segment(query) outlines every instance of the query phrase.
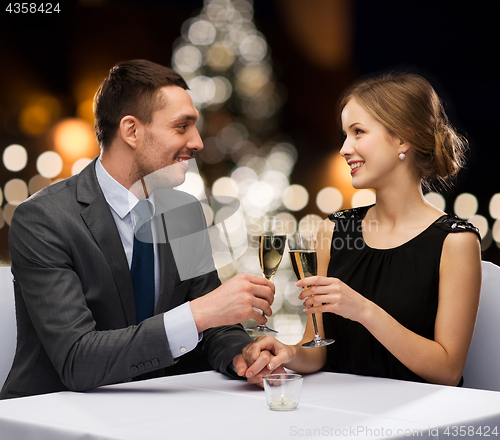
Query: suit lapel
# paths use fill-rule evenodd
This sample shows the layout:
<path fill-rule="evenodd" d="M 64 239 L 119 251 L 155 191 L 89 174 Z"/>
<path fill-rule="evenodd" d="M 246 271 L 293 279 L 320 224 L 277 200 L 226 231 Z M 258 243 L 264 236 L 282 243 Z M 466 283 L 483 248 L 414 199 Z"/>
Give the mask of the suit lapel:
<path fill-rule="evenodd" d="M 119 233 L 110 209 L 99 186 L 95 172 L 95 160 L 80 173 L 77 186 L 77 198 L 79 202 L 89 204 L 80 214 L 104 255 L 110 268 L 117 286 L 126 320 L 128 325 L 136 324 L 135 302 L 132 281 L 128 264 Z"/>

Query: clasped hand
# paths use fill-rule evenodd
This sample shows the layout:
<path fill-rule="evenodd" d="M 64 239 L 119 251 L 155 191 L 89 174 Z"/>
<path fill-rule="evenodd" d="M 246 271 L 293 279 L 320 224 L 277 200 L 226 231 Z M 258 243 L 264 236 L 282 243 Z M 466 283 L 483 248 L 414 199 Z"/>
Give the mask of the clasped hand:
<path fill-rule="evenodd" d="M 309 314 L 314 313 L 334 313 L 348 319 L 361 322 L 364 314 L 368 312 L 371 302 L 337 278 L 315 276 L 299 280 L 296 285 L 303 288 L 298 298 L 304 301 L 304 311 Z M 289 364 L 297 354 L 299 347 L 286 345 L 271 336 L 261 336 L 245 347 L 240 355 L 235 358 L 234 365 L 237 372 L 240 376 L 245 376 L 249 382 L 262 386 L 262 378 L 265 374 L 284 372 L 283 365 Z"/>

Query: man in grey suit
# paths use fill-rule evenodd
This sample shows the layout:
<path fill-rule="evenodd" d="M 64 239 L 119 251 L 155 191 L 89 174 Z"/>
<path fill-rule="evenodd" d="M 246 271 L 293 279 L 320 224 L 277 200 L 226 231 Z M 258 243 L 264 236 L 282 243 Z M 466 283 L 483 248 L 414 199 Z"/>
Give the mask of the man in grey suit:
<path fill-rule="evenodd" d="M 198 115 L 186 90 L 188 86 L 179 75 L 168 68 L 143 60 L 134 60 L 114 66 L 98 91 L 95 103 L 96 132 L 102 154 L 79 174 L 45 188 L 17 207 L 10 226 L 9 242 L 14 280 L 18 335 L 16 354 L 11 371 L 0 394 L 1 399 L 67 390 L 81 391 L 108 384 L 169 374 L 178 360 L 196 348 L 202 352 L 215 369 L 229 375 L 244 374 L 247 368 L 240 351 L 251 341 L 239 322 L 250 319 L 263 323 L 267 320 L 254 307 L 270 316 L 275 286 L 263 277 L 239 275 L 221 284 L 213 265 L 202 211 L 196 199 L 168 188 L 179 185 L 184 179 L 188 162 L 204 146 L 195 125 Z M 154 244 L 154 280 L 150 315 L 138 317 L 141 304 L 137 299 L 131 272 L 134 256 L 134 228 L 137 219 L 132 205 L 146 198 L 152 212 Z M 160 188 L 151 195 L 158 183 L 145 185 L 154 174 L 160 175 Z M 184 238 L 181 244 L 170 245 L 173 238 Z M 180 269 L 178 265 L 187 261 L 191 267 Z"/>

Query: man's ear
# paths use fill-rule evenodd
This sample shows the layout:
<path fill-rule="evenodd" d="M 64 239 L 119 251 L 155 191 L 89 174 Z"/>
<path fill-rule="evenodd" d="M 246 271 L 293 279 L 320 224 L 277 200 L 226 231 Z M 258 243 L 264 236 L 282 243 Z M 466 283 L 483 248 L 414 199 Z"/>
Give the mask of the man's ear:
<path fill-rule="evenodd" d="M 140 123 L 134 116 L 128 115 L 121 118 L 119 126 L 118 133 L 123 142 L 124 142 L 134 149 L 137 147 L 138 134 L 138 130 Z"/>

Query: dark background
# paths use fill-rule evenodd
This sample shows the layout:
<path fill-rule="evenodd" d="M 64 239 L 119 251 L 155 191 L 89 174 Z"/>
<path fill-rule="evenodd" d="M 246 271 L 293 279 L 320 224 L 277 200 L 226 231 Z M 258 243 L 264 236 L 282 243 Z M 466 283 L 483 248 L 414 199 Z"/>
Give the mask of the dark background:
<path fill-rule="evenodd" d="M 298 216 L 319 212 L 314 202 L 316 192 L 326 185 L 325 163 L 332 154 L 340 149 L 339 127 L 335 106 L 341 91 L 359 77 L 394 70 L 403 70 L 421 74 L 431 82 L 445 102 L 448 115 L 458 131 L 468 137 L 470 144 L 469 158 L 466 169 L 461 171 L 455 185 L 445 193 L 448 213 L 453 211 L 453 201 L 459 193 L 470 192 L 480 200 L 478 213 L 487 218 L 491 229 L 494 221 L 489 214 L 488 205 L 492 196 L 500 190 L 498 167 L 500 150 L 495 141 L 498 128 L 498 80 L 497 57 L 499 50 L 498 24 L 500 5 L 498 1 L 459 2 L 443 0 L 428 1 L 254 0 L 255 24 L 265 37 L 271 50 L 275 76 L 286 92 L 287 99 L 280 114 L 279 131 L 297 147 L 299 158 L 290 182 L 303 184 L 312 195 L 310 203 Z M 38 15 L 14 16 L 5 12 L 8 2 L 2 2 L 0 35 L 0 151 L 12 143 L 21 143 L 36 157 L 44 148 L 39 140 L 26 137 L 16 128 L 15 117 L 22 96 L 33 87 L 44 90 L 62 101 L 61 117 L 74 116 L 77 103 L 74 97 L 75 84 L 82 76 L 99 73 L 102 78 L 115 63 L 128 59 L 143 58 L 170 66 L 174 41 L 179 37 L 183 22 L 200 11 L 203 5 L 202 0 L 89 0 L 82 2 L 60 1 L 62 13 L 50 17 Z M 8 261 L 7 236 L 8 228 L 6 224 L 0 231 L 0 259 Z M 483 258 L 500 264 L 499 250 L 494 241 L 483 253 Z M 341 29 L 342 46 L 328 50 L 332 29 Z M 2 167 L 0 185 L 21 174 L 8 172 Z M 340 15 L 331 23 L 325 19 L 324 10 L 338 11 Z M 333 56 L 315 56 L 323 45 Z M 27 179 L 35 174 L 33 162 L 25 170 Z"/>

